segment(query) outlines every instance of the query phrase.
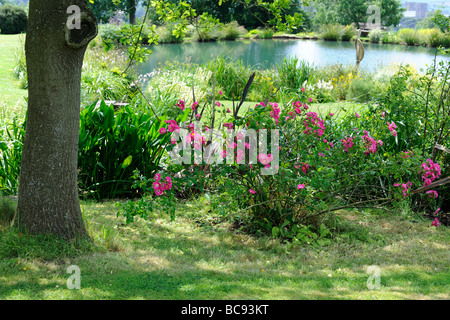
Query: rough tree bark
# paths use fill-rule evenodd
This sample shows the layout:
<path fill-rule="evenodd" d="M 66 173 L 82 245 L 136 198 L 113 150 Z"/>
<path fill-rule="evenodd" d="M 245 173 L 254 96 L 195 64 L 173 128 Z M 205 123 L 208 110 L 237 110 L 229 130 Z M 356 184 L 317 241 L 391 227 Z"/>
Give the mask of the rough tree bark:
<path fill-rule="evenodd" d="M 133 24 L 133 26 L 136 22 L 136 9 L 137 1 L 135 0 L 128 0 L 128 6 L 129 16 L 130 24 Z"/>
<path fill-rule="evenodd" d="M 18 211 L 18 224 L 30 233 L 52 234 L 69 239 L 87 236 L 80 209 L 77 182 L 77 164 L 79 125 L 81 74 L 84 54 L 88 44 L 97 34 L 97 21 L 88 8 L 85 0 L 31 0 L 29 4 L 29 16 L 25 46 L 28 76 L 28 104 L 26 132 L 24 141 L 19 188 Z M 79 30 L 67 27 L 67 20 L 73 15 L 67 11 L 69 6 L 78 6 L 81 13 Z"/>

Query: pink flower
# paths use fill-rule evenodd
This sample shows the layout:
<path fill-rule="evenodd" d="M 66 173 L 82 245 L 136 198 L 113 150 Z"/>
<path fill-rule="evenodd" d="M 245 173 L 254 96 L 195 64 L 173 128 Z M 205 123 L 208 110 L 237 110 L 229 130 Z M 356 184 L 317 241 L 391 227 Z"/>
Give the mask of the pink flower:
<path fill-rule="evenodd" d="M 164 134 L 168 131 L 163 127 L 159 129 L 160 134 Z"/>
<path fill-rule="evenodd" d="M 343 143 L 344 147 L 344 152 L 348 152 L 350 148 L 352 148 L 354 144 L 353 143 L 353 138 L 350 136 L 345 139 L 342 139 L 341 142 Z"/>
<path fill-rule="evenodd" d="M 177 124 L 178 123 L 174 120 L 166 120 L 165 122 L 169 124 L 168 129 L 169 132 L 179 132 L 180 128 Z"/>
<path fill-rule="evenodd" d="M 255 194 L 257 192 L 255 190 L 249 189 L 249 191 L 251 194 Z"/>
<path fill-rule="evenodd" d="M 198 102 L 194 102 L 191 107 L 191 108 L 194 112 L 197 108 L 199 103 Z"/>
<path fill-rule="evenodd" d="M 201 143 L 195 142 L 194 145 L 194 149 L 197 150 L 201 150 L 202 146 Z"/>
<path fill-rule="evenodd" d="M 408 190 L 408 189 L 412 187 L 412 183 L 409 181 L 403 184 L 398 183 L 394 184 L 394 187 L 398 187 L 400 186 L 402 187 L 402 191 L 403 195 L 404 196 L 406 197 Z"/>
<path fill-rule="evenodd" d="M 183 100 L 179 100 L 179 102 L 175 105 L 179 107 L 181 107 L 179 108 L 183 111 L 185 108 L 185 102 Z"/>
<path fill-rule="evenodd" d="M 224 123 L 223 126 L 231 130 L 232 128 L 233 130 L 233 123 Z"/>
<path fill-rule="evenodd" d="M 220 107 L 221 106 L 220 102 L 216 102 L 216 106 Z"/>
<path fill-rule="evenodd" d="M 226 158 L 227 156 L 227 151 L 225 150 L 221 152 L 221 154 L 222 158 Z"/>
<path fill-rule="evenodd" d="M 158 190 L 156 189 L 161 189 L 161 183 L 159 182 L 154 182 L 153 185 L 153 189 Z"/>
<path fill-rule="evenodd" d="M 329 113 L 329 116 L 334 116 L 334 113 Z"/>
<path fill-rule="evenodd" d="M 298 184 L 297 188 L 298 190 L 306 188 L 305 187 L 305 185 L 303 184 Z"/>
<path fill-rule="evenodd" d="M 308 171 L 310 167 L 308 164 L 304 164 L 302 167 L 302 169 L 301 169 L 304 174 L 306 174 L 307 173 L 307 169 Z"/>
<path fill-rule="evenodd" d="M 318 153 L 319 156 L 324 157 L 325 157 L 325 154 L 321 153 Z"/>
<path fill-rule="evenodd" d="M 231 113 L 230 109 L 228 107 L 227 109 L 227 113 Z"/>
<path fill-rule="evenodd" d="M 156 181 L 160 181 L 161 179 L 161 175 L 158 173 L 156 173 L 154 177 L 154 178 Z"/>
<path fill-rule="evenodd" d="M 261 164 L 265 166 L 269 165 L 272 160 L 273 160 L 273 156 L 270 154 L 264 155 L 266 154 L 261 154 L 257 156 L 257 158 L 261 163 Z"/>
<path fill-rule="evenodd" d="M 382 112 L 382 117 L 385 118 L 385 111 Z"/>
<path fill-rule="evenodd" d="M 434 190 L 430 190 L 425 193 L 431 198 L 438 198 L 438 193 Z"/>
<path fill-rule="evenodd" d="M 440 206 L 435 212 L 435 214 L 438 214 L 441 209 Z"/>
<path fill-rule="evenodd" d="M 436 219 L 433 221 L 431 225 L 437 227 L 440 225 L 438 218 L 434 218 Z"/>
<path fill-rule="evenodd" d="M 358 118 L 360 118 L 360 115 L 359 114 L 355 112 L 355 116 Z"/>
<path fill-rule="evenodd" d="M 304 94 L 305 90 L 306 92 L 305 88 L 302 87 L 301 90 Z"/>
<path fill-rule="evenodd" d="M 154 189 L 155 194 L 158 196 L 162 195 L 163 193 L 164 192 L 160 189 Z"/>
<path fill-rule="evenodd" d="M 219 91 L 219 95 L 222 95 L 222 91 L 220 89 Z"/>
<path fill-rule="evenodd" d="M 308 101 L 311 102 L 313 101 L 312 98 L 309 98 Z"/>
<path fill-rule="evenodd" d="M 397 136 L 397 131 L 395 129 L 397 128 L 395 123 L 393 121 L 390 125 L 387 121 L 389 131 L 391 132 L 393 136 Z"/>

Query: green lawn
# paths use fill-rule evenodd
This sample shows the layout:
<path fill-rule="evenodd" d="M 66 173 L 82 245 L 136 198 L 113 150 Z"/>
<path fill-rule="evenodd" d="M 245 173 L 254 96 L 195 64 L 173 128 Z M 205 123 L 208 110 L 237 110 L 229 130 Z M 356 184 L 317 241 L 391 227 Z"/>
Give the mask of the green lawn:
<path fill-rule="evenodd" d="M 130 225 L 124 225 L 124 220 L 116 216 L 117 209 L 112 202 L 99 203 L 83 202 L 82 207 L 89 232 L 99 248 L 87 252 L 67 251 L 53 242 L 8 231 L 0 235 L 0 299 L 227 299 L 267 299 L 271 300 L 310 299 L 450 299 L 450 281 L 449 251 L 450 235 L 446 227 L 430 227 L 430 221 L 414 221 L 398 214 L 362 211 L 339 212 L 337 220 L 342 231 L 328 247 L 314 247 L 305 245 L 291 246 L 269 238 L 255 238 L 236 232 L 230 232 L 227 224 L 214 224 L 206 199 L 197 201 L 180 202 L 177 209 L 178 217 L 173 223 L 167 216 L 160 215 L 152 222 L 140 220 Z M 67 289 L 67 268 L 71 265 L 79 266 L 81 273 L 81 290 Z M 381 288 L 370 290 L 367 285 L 369 277 L 368 266 L 379 266 Z"/>
<path fill-rule="evenodd" d="M 27 90 L 23 90 L 18 87 L 17 82 L 12 76 L 11 70 L 13 69 L 16 55 L 20 54 L 23 49 L 25 39 L 25 35 L 0 35 L 0 105 L 5 103 L 7 107 L 11 108 L 15 107 L 19 103 L 24 103 L 24 99 L 27 95 Z"/>

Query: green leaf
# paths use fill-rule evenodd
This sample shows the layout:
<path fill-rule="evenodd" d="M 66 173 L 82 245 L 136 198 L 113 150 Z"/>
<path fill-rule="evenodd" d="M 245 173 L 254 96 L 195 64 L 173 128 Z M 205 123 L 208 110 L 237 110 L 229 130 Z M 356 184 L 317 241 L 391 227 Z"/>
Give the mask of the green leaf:
<path fill-rule="evenodd" d="M 280 233 L 280 229 L 277 227 L 273 227 L 272 230 L 272 236 L 276 238 Z"/>
<path fill-rule="evenodd" d="M 132 157 L 133 158 L 131 155 L 129 156 L 124 160 L 122 164 L 122 168 L 124 169 L 130 165 L 132 161 Z"/>

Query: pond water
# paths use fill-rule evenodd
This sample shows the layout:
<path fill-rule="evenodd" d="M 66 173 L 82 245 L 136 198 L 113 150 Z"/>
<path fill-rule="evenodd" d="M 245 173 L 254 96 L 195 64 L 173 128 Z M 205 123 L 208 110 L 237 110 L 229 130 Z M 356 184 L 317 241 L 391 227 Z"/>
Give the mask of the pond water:
<path fill-rule="evenodd" d="M 200 42 L 177 44 L 163 44 L 151 47 L 153 52 L 147 62 L 138 66 L 138 72 L 143 74 L 152 72 L 159 64 L 163 64 L 167 61 L 173 61 L 203 63 L 220 55 L 229 56 L 236 60 L 241 58 L 244 63 L 257 67 L 267 68 L 280 63 L 285 57 L 296 56 L 301 60 L 305 60 L 317 66 L 331 65 L 336 64 L 355 65 L 356 53 L 354 42 L 340 42 L 316 40 L 296 40 L 272 39 L 270 40 L 244 40 L 198 43 Z M 361 68 L 372 70 L 380 68 L 380 66 L 387 65 L 393 62 L 412 64 L 419 70 L 428 64 L 432 64 L 435 52 L 435 48 L 415 47 L 400 45 L 364 43 L 365 56 L 361 64 Z M 445 60 L 450 61 L 450 57 L 438 56 L 438 61 Z"/>

